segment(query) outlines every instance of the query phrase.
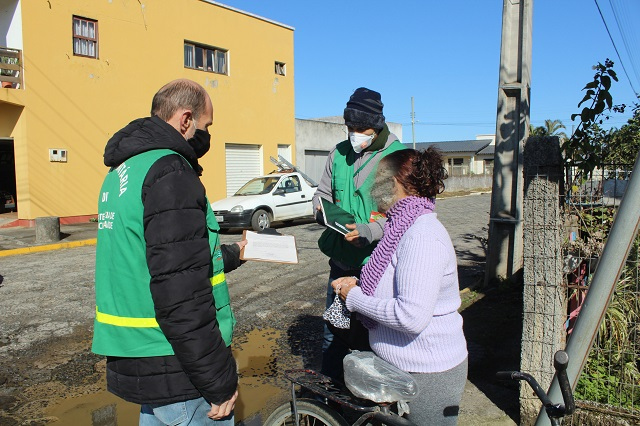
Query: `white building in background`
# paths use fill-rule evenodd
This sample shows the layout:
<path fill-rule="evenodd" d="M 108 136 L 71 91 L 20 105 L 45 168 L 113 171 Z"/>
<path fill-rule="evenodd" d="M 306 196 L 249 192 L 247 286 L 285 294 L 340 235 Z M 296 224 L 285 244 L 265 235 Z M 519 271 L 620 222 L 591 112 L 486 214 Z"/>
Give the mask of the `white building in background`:
<path fill-rule="evenodd" d="M 441 150 L 444 158 L 445 166 L 450 176 L 483 175 L 489 175 L 493 173 L 493 167 L 495 144 L 495 135 L 477 135 L 475 140 L 444 141 L 440 142 L 416 143 L 416 149 L 423 150 L 431 146 L 433 146 Z"/>

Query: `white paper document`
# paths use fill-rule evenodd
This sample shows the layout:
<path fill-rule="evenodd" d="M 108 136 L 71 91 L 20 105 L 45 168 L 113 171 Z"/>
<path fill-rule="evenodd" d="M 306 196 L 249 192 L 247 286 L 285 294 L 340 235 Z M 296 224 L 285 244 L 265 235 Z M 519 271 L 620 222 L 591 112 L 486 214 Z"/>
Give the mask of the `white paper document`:
<path fill-rule="evenodd" d="M 251 231 L 244 231 L 243 237 L 247 240 L 247 244 L 242 250 L 240 256 L 241 260 L 253 260 L 284 263 L 298 263 L 298 259 L 294 236 L 290 235 L 284 235 L 262 234 Z"/>

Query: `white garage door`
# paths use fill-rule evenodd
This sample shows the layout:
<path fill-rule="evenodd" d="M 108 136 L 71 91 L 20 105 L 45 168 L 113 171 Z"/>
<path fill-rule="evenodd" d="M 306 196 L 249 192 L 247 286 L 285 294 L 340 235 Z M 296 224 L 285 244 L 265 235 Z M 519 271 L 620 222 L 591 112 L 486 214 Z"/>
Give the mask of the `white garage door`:
<path fill-rule="evenodd" d="M 304 155 L 305 155 L 304 170 L 305 174 L 306 174 L 318 183 L 319 183 L 325 167 L 325 164 L 329 154 L 329 151 L 313 150 L 305 150 Z"/>
<path fill-rule="evenodd" d="M 262 150 L 260 145 L 225 144 L 225 148 L 226 158 L 227 196 L 231 196 L 243 185 L 252 178 L 263 174 Z"/>

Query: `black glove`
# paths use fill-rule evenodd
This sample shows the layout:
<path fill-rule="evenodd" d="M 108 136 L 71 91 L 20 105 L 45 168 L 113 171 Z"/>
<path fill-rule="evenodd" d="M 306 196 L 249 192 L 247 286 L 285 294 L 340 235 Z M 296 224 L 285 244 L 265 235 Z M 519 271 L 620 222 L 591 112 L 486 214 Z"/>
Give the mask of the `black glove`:
<path fill-rule="evenodd" d="M 234 244 L 225 244 L 221 245 L 221 249 L 224 266 L 224 272 L 226 273 L 232 271 L 236 269 L 246 261 L 240 259 L 240 253 L 241 249 L 237 244 L 233 243 Z"/>

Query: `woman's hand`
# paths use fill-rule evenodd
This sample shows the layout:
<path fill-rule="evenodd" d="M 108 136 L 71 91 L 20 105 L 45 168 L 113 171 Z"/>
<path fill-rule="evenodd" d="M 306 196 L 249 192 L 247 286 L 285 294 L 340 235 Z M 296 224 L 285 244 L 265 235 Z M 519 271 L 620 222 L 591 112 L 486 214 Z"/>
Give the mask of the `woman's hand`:
<path fill-rule="evenodd" d="M 350 290 L 358 284 L 358 279 L 355 277 L 342 277 L 333 281 L 331 284 L 335 292 L 342 300 L 346 300 L 348 294 Z"/>

